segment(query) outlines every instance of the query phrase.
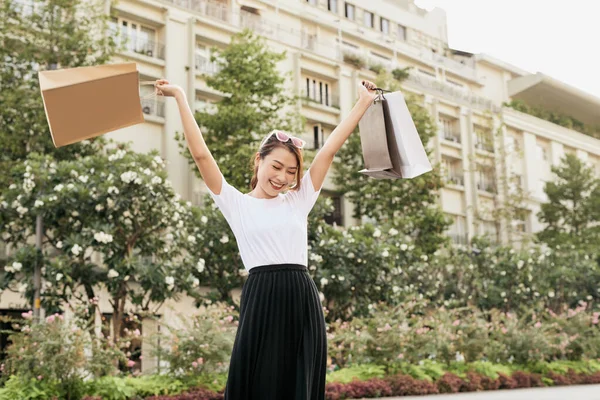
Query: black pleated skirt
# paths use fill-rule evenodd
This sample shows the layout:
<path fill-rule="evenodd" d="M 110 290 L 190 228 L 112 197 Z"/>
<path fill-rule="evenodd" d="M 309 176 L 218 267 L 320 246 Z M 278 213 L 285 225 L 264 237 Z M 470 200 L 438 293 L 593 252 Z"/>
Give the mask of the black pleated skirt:
<path fill-rule="evenodd" d="M 240 310 L 240 320 L 233 348 L 226 387 L 224 396 L 225 400 L 324 400 L 327 356 L 327 340 L 324 316 L 317 288 L 305 266 L 293 264 L 280 264 L 255 267 L 251 269 L 248 278 L 242 287 Z"/>

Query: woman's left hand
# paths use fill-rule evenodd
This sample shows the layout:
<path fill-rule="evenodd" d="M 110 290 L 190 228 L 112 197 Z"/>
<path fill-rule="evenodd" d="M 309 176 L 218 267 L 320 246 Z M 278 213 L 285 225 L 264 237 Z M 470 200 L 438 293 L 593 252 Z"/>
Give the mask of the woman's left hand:
<path fill-rule="evenodd" d="M 359 95 L 361 99 L 367 99 L 371 101 L 372 101 L 376 98 L 378 93 L 374 90 L 377 86 L 373 83 L 369 81 L 365 80 L 363 80 L 359 86 Z"/>

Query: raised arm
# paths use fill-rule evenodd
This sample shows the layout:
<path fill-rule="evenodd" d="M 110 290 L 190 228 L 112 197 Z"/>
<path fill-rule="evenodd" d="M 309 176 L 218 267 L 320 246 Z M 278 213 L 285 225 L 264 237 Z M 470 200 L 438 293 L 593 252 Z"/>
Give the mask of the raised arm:
<path fill-rule="evenodd" d="M 354 130 L 360 120 L 377 95 L 374 83 L 367 81 L 363 81 L 359 88 L 360 97 L 350 112 L 334 130 L 330 135 L 315 157 L 310 167 L 311 179 L 315 190 L 319 190 L 332 163 L 335 155 Z"/>
<path fill-rule="evenodd" d="M 222 186 L 222 176 L 219 168 L 208 148 L 205 142 L 199 127 L 190 108 L 184 91 L 178 86 L 169 84 L 167 80 L 157 80 L 155 86 L 159 94 L 166 96 L 175 98 L 178 106 L 183 126 L 184 134 L 189 150 L 199 170 L 201 175 L 207 186 L 214 194 L 220 194 Z"/>

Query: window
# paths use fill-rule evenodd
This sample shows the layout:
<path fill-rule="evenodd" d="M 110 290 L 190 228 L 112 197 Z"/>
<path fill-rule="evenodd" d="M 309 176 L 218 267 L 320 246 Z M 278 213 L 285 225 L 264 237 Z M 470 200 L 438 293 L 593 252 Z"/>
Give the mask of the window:
<path fill-rule="evenodd" d="M 135 22 L 119 18 L 119 19 L 112 17 L 110 24 L 110 30 L 115 33 L 120 29 L 120 36 L 118 40 L 126 43 L 126 50 L 132 51 L 138 53 L 151 57 L 158 57 L 162 58 L 162 54 L 157 54 L 159 47 L 156 42 L 156 30 L 152 28 L 145 26 Z"/>
<path fill-rule="evenodd" d="M 314 78 L 306 77 L 305 80 L 305 90 L 304 97 L 312 101 L 328 106 L 330 106 L 330 96 L 329 83 L 318 80 Z"/>
<path fill-rule="evenodd" d="M 345 3 L 345 16 L 347 19 L 354 20 L 355 18 L 355 6 L 351 4 L 347 3 Z"/>
<path fill-rule="evenodd" d="M 332 212 L 324 217 L 325 222 L 331 225 L 343 226 L 343 210 L 342 199 L 341 195 L 333 194 L 329 194 L 325 193 L 325 196 L 331 198 L 334 208 Z"/>
<path fill-rule="evenodd" d="M 478 190 L 484 191 L 490 193 L 496 193 L 496 185 L 494 172 L 492 168 L 486 167 L 479 167 L 477 174 L 477 186 Z"/>
<path fill-rule="evenodd" d="M 515 219 L 514 219 L 512 224 L 516 231 L 522 233 L 526 233 L 529 231 L 528 226 L 528 211 L 526 210 L 521 209 L 516 212 Z"/>
<path fill-rule="evenodd" d="M 399 40 L 406 41 L 406 27 L 402 25 L 398 25 L 397 28 L 397 36 Z"/>
<path fill-rule="evenodd" d="M 439 123 L 443 139 L 457 143 L 461 143 L 460 131 L 458 127 L 458 120 L 448 117 L 439 117 Z"/>
<path fill-rule="evenodd" d="M 364 25 L 369 28 L 373 28 L 374 26 L 374 14 L 370 12 L 366 11 L 364 11 Z"/>
<path fill-rule="evenodd" d="M 320 125 L 314 125 L 313 128 L 313 147 L 315 150 L 320 148 L 323 144 L 324 140 L 323 135 L 323 131 Z"/>
<path fill-rule="evenodd" d="M 337 13 L 338 11 L 338 4 L 337 0 L 328 0 L 328 10 L 332 12 Z"/>
<path fill-rule="evenodd" d="M 380 28 L 381 32 L 387 35 L 388 33 L 389 35 L 389 26 L 390 28 L 389 20 L 385 19 L 386 18 L 381 18 L 380 21 Z"/>
<path fill-rule="evenodd" d="M 454 244 L 467 245 L 468 243 L 468 236 L 466 226 L 466 219 L 464 216 L 456 215 L 448 215 L 452 219 L 452 223 L 448 229 L 448 233 Z"/>

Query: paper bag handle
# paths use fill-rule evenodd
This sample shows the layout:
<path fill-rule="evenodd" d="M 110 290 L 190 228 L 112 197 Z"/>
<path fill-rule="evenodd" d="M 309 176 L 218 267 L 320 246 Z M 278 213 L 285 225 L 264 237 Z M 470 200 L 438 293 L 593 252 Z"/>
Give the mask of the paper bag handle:
<path fill-rule="evenodd" d="M 151 93 L 140 98 L 143 99 L 149 99 L 153 98 L 157 96 L 159 91 L 157 88 L 156 90 Z M 156 81 L 140 81 L 139 84 L 140 86 L 153 85 L 154 85 Z"/>

